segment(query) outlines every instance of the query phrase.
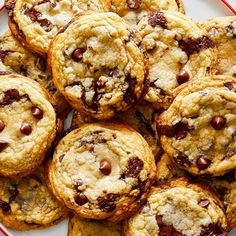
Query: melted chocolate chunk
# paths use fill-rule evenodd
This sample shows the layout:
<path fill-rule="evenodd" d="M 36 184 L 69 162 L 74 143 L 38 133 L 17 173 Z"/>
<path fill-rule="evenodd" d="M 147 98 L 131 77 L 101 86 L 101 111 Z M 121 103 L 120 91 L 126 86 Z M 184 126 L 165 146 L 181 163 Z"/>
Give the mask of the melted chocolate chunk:
<path fill-rule="evenodd" d="M 138 157 L 137 156 L 130 158 L 128 161 L 128 163 L 126 167 L 125 174 L 124 172 L 125 177 L 136 178 L 137 178 L 144 166 L 144 165 L 143 161 Z"/>
<path fill-rule="evenodd" d="M 8 142 L 4 141 L 5 140 L 0 140 L 0 151 L 2 151 L 8 146 Z"/>
<path fill-rule="evenodd" d="M 232 23 L 231 25 L 230 23 L 230 25 L 226 27 L 226 31 L 232 34 L 234 39 L 236 39 L 235 28 Z"/>
<path fill-rule="evenodd" d="M 24 13 L 27 16 L 34 22 L 38 22 L 43 29 L 47 32 L 51 31 L 53 27 L 53 24 L 47 19 L 40 19 L 38 18 L 42 17 L 42 13 L 41 13 L 38 11 L 33 7 L 31 8 L 27 8 Z"/>
<path fill-rule="evenodd" d="M 191 166 L 192 164 L 188 157 L 188 156 L 183 153 L 179 154 L 176 158 L 176 161 L 178 165 L 182 166 L 187 167 Z"/>
<path fill-rule="evenodd" d="M 28 98 L 28 94 L 27 96 L 26 94 L 21 96 L 18 90 L 16 89 L 10 89 L 6 91 L 5 90 L 3 99 L 0 103 L 1 108 L 2 107 L 8 105 L 9 105 L 16 101 L 16 102 L 21 100 L 23 98 Z"/>
<path fill-rule="evenodd" d="M 120 196 L 117 194 L 110 194 L 106 195 L 102 197 L 98 197 L 97 199 L 98 205 L 101 210 L 105 212 L 111 212 L 115 210 L 116 208 L 116 202 L 115 204 L 116 199 Z"/>
<path fill-rule="evenodd" d="M 5 126 L 5 125 L 4 121 L 0 120 L 0 132 L 4 130 Z"/>
<path fill-rule="evenodd" d="M 110 77 L 114 77 L 112 76 L 118 77 L 119 75 L 119 69 L 118 68 L 114 68 L 112 69 L 105 69 L 105 74 L 106 74 Z"/>
<path fill-rule="evenodd" d="M 206 36 L 203 36 L 197 39 L 184 39 L 178 40 L 179 46 L 188 56 L 189 57 L 194 54 L 198 53 L 202 50 L 208 49 L 210 48 L 214 48 L 215 45 L 214 44 L 210 38 Z"/>
<path fill-rule="evenodd" d="M 210 202 L 208 199 L 204 199 L 199 202 L 199 206 L 201 206 L 203 208 L 207 208 L 209 206 Z"/>
<path fill-rule="evenodd" d="M 141 4 L 141 0 L 126 0 L 126 2 L 129 8 L 131 9 L 135 9 L 135 10 L 140 8 Z"/>
<path fill-rule="evenodd" d="M 135 92 L 135 88 L 136 84 L 137 83 L 136 78 L 132 78 L 130 74 L 128 75 L 127 75 L 125 79 L 126 83 L 128 83 L 128 87 L 124 95 L 124 101 L 129 104 L 133 104 L 133 103 L 137 102 L 137 97 Z"/>
<path fill-rule="evenodd" d="M 37 68 L 42 71 L 45 72 L 47 69 L 47 63 L 46 59 L 40 58 L 39 57 L 36 61 L 36 63 L 35 63 Z"/>
<path fill-rule="evenodd" d="M 232 90 L 234 88 L 234 84 L 231 82 L 227 82 L 223 84 L 225 85 L 224 86 L 228 88 L 230 90 Z"/>
<path fill-rule="evenodd" d="M 164 224 L 162 218 L 163 220 L 163 216 L 161 215 L 156 215 L 156 221 L 159 227 L 159 234 L 157 235 L 162 236 L 184 236 L 183 234 L 179 232 L 171 225 L 166 225 Z"/>
<path fill-rule="evenodd" d="M 59 162 L 62 162 L 63 158 L 64 160 L 65 154 L 61 155 L 59 158 Z"/>
<path fill-rule="evenodd" d="M 164 13 L 159 11 L 160 12 L 154 12 L 149 15 L 148 22 L 152 27 L 160 26 L 161 27 L 164 29 L 167 29 L 167 21 L 164 15 Z"/>
<path fill-rule="evenodd" d="M 0 199 L 0 207 L 4 213 L 8 213 L 11 209 L 10 204 Z"/>
<path fill-rule="evenodd" d="M 177 74 L 176 78 L 179 85 L 180 85 L 189 81 L 190 77 L 188 72 L 184 70 L 182 70 Z"/>
<path fill-rule="evenodd" d="M 213 236 L 217 235 L 222 236 L 224 235 L 225 231 L 219 224 L 210 224 L 207 226 L 202 226 L 202 230 L 200 236 Z"/>
<path fill-rule="evenodd" d="M 192 128 L 189 127 L 188 124 L 185 123 L 181 121 L 173 125 L 159 125 L 157 122 L 157 129 L 159 133 L 166 136 L 171 138 L 174 137 L 178 140 L 184 139 L 187 135 L 188 133 Z"/>
<path fill-rule="evenodd" d="M 20 68 L 20 74 L 24 76 L 27 76 L 28 75 L 28 71 L 27 67 L 26 67 L 23 65 L 21 65 Z"/>

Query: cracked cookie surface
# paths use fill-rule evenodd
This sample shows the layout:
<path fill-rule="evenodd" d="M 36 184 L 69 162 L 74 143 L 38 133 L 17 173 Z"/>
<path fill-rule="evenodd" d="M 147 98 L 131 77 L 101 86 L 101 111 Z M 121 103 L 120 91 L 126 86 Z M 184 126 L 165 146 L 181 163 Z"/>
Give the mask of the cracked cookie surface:
<path fill-rule="evenodd" d="M 187 84 L 175 91 L 177 95 L 171 105 L 166 112 L 162 113 L 157 122 L 157 130 L 162 134 L 161 141 L 163 149 L 175 162 L 179 167 L 186 170 L 192 174 L 197 175 L 207 174 L 210 175 L 222 175 L 236 167 L 236 144 L 235 140 L 236 122 L 236 82 L 235 78 L 228 76 L 215 76 L 200 79 Z"/>
<path fill-rule="evenodd" d="M 25 49 L 13 36 L 9 31 L 0 36 L 0 74 L 4 74 L 4 72 L 8 72 L 20 74 L 34 80 L 44 87 L 53 95 L 57 102 L 57 108 L 60 114 L 66 114 L 69 109 L 69 105 L 62 96 L 56 89 L 53 83 L 52 77 L 48 70 L 47 65 L 47 60 L 42 58 L 38 57 Z"/>
<path fill-rule="evenodd" d="M 216 69 L 217 69 L 217 74 L 222 75 L 230 75 L 235 77 L 236 79 L 236 16 L 227 16 L 229 17 L 225 17 L 213 18 L 205 22 L 202 26 L 207 30 L 209 38 L 214 42 L 218 50 L 218 61 Z"/>
<path fill-rule="evenodd" d="M 48 175 L 51 186 L 54 193 L 57 198 L 65 203 L 67 207 L 76 212 L 77 215 L 84 218 L 99 219 L 107 219 L 112 222 L 117 222 L 127 217 L 137 211 L 146 198 L 155 175 L 155 161 L 151 151 L 148 145 L 142 136 L 130 127 L 119 123 L 110 123 L 97 123 L 84 125 L 79 128 L 74 130 L 62 139 L 56 148 L 53 159 L 48 168 Z"/>
<path fill-rule="evenodd" d="M 52 65 L 53 79 L 56 86 L 74 108 L 98 119 L 107 119 L 122 111 L 125 111 L 138 102 L 144 95 L 148 88 L 148 81 L 146 77 L 146 64 L 144 60 L 143 55 L 135 43 L 130 38 L 130 32 L 123 19 L 114 13 L 92 13 L 79 15 L 67 28 L 56 37 L 51 46 L 49 56 L 50 64 Z"/>
<path fill-rule="evenodd" d="M 138 213 L 129 219 L 125 221 L 124 228 L 124 236 L 139 235 L 146 235 L 150 236 L 161 235 L 196 236 L 213 235 L 211 236 L 227 235 L 227 221 L 224 212 L 223 205 L 214 193 L 209 190 L 203 185 L 193 184 L 188 180 L 184 178 L 177 179 L 174 179 L 167 183 L 159 186 L 157 189 L 153 187 L 146 203 Z"/>
<path fill-rule="evenodd" d="M 179 11 L 183 13 L 184 13 L 184 6 L 182 0 L 109 0 L 110 2 L 110 10 L 114 12 L 121 16 L 125 20 L 127 24 L 131 26 L 131 27 L 135 25 L 145 16 L 149 13 L 161 10 Z"/>
<path fill-rule="evenodd" d="M 6 0 L 6 7 L 9 11 L 9 25 L 12 32 L 19 40 L 23 45 L 32 51 L 46 57 L 50 43 L 60 29 L 70 22 L 75 15 L 81 12 L 88 10 L 100 11 L 104 11 L 108 10 L 108 6 L 106 0 L 97 0 L 93 1 L 89 0 L 31 0 L 16 0 L 18 1 L 10 0 Z"/>
<path fill-rule="evenodd" d="M 53 105 L 54 101 L 45 89 L 35 82 L 23 76 L 10 74 L 0 76 L 0 150 L 1 154 L 0 163 L 0 175 L 7 176 L 22 176 L 31 172 L 40 165 L 52 143 L 56 135 L 59 125 Z"/>
<path fill-rule="evenodd" d="M 180 85 L 194 79 L 205 76 L 212 75 L 215 70 L 216 56 L 216 49 L 211 39 L 207 37 L 207 33 L 190 18 L 180 13 L 167 11 L 160 11 L 158 12 L 154 12 L 143 18 L 135 28 L 135 34 L 137 43 L 149 62 L 150 69 L 149 67 L 150 89 L 144 99 L 158 109 L 159 107 L 167 109 L 172 101 L 174 89 Z"/>
<path fill-rule="evenodd" d="M 86 236 L 98 235 L 105 236 L 121 236 L 121 225 L 119 224 L 115 224 L 104 221 L 89 220 L 80 218 L 76 216 L 74 216 L 69 219 L 68 232 L 68 236 L 79 236 L 77 235 Z"/>
<path fill-rule="evenodd" d="M 44 178 L 44 171 L 42 165 L 36 172 L 30 175 L 19 180 L 12 180 L 8 178 L 4 177 L 0 177 L 0 221 L 7 227 L 12 228 L 18 230 L 28 230 L 44 228 L 48 227 L 57 223 L 66 217 L 67 213 L 66 208 L 59 204 L 55 197 L 50 193 L 46 185 Z"/>

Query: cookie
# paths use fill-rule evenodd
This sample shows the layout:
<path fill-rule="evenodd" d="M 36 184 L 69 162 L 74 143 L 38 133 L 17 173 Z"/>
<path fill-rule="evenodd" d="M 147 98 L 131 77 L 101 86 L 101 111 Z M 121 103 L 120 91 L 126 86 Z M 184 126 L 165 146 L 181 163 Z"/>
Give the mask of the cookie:
<path fill-rule="evenodd" d="M 147 105 L 143 104 L 140 105 L 137 105 L 127 111 L 115 116 L 113 120 L 129 125 L 139 132 L 145 139 L 149 145 L 152 151 L 155 158 L 158 158 L 162 153 L 162 148 L 161 148 L 159 136 L 156 130 L 156 119 L 160 112 L 156 110 Z M 78 112 L 75 112 L 73 117 L 72 128 L 80 127 L 83 124 L 96 122 L 97 120 L 82 114 Z"/>
<path fill-rule="evenodd" d="M 198 236 L 210 235 L 214 236 L 223 235 L 227 236 L 227 223 L 224 211 L 223 205 L 214 192 L 208 189 L 206 186 L 192 183 L 188 180 L 184 178 L 179 178 L 171 181 L 166 184 L 161 185 L 157 188 L 152 188 L 151 192 L 146 203 L 136 215 L 125 221 L 124 228 L 124 236 L 139 235 L 146 235 L 150 236 L 159 235 Z"/>
<path fill-rule="evenodd" d="M 176 91 L 177 95 L 169 109 L 160 115 L 157 124 L 157 130 L 162 134 L 161 141 L 163 149 L 174 161 L 179 167 L 186 170 L 192 174 L 197 175 L 222 175 L 236 167 L 236 144 L 235 140 L 236 124 L 236 79 L 229 76 L 216 76 L 214 77 L 208 77 L 196 80 L 184 86 Z"/>
<path fill-rule="evenodd" d="M 220 17 L 211 19 L 207 21 L 203 24 L 203 27 L 207 30 L 209 38 L 214 42 L 218 50 L 218 57 L 217 70 L 217 74 L 230 75 L 236 77 L 236 16 L 229 16 L 225 17 Z"/>
<path fill-rule="evenodd" d="M 159 107 L 167 109 L 172 101 L 174 89 L 180 85 L 194 79 L 208 75 L 212 75 L 215 71 L 216 57 L 216 49 L 213 43 L 204 30 L 191 19 L 183 14 L 177 12 L 163 11 L 153 12 L 143 18 L 135 28 L 137 42 L 140 48 L 145 55 L 149 63 L 150 89 L 144 99 L 158 109 Z"/>
<path fill-rule="evenodd" d="M 235 171 L 231 171 L 231 172 L 223 176 L 207 180 L 205 179 L 210 186 L 213 187 L 216 192 L 217 192 L 225 206 L 226 210 L 226 214 L 229 225 L 229 228 L 232 229 L 236 226 L 236 201 L 235 203 L 236 195 L 236 181 L 235 177 L 236 175 Z"/>
<path fill-rule="evenodd" d="M 121 225 L 119 224 L 114 224 L 104 221 L 100 221 L 84 219 L 80 218 L 76 216 L 74 216 L 69 219 L 68 232 L 68 236 L 79 236 L 77 235 L 86 236 L 98 235 L 103 236 L 121 236 Z"/>
<path fill-rule="evenodd" d="M 57 102 L 57 109 L 60 115 L 66 115 L 70 109 L 68 104 L 62 96 L 56 89 L 54 85 L 50 74 L 47 67 L 47 60 L 36 56 L 25 49 L 21 45 L 13 36 L 10 32 L 7 32 L 0 37 L 0 73 L 7 72 L 15 73 L 23 75 L 28 77 L 34 80 L 44 87 L 53 95 Z"/>
<path fill-rule="evenodd" d="M 0 76 L 0 150 L 1 154 L 0 163 L 0 175 L 7 176 L 22 176 L 30 173 L 39 166 L 47 153 L 60 128 L 61 124 L 56 115 L 53 105 L 54 101 L 45 89 L 35 82 L 23 76 L 10 74 Z"/>
<path fill-rule="evenodd" d="M 173 161 L 171 159 L 165 152 L 157 161 L 156 164 L 157 169 L 156 174 L 156 179 L 158 183 L 161 182 L 159 183 L 165 182 L 172 178 L 177 177 L 188 177 L 188 173 L 185 171 L 177 167 Z"/>
<path fill-rule="evenodd" d="M 179 11 L 183 13 L 185 12 L 184 7 L 182 0 L 130 0 L 110 0 L 110 5 L 111 11 L 115 12 L 122 17 L 123 17 L 127 24 L 131 26 L 131 27 L 137 24 L 142 18 L 148 14 L 148 13 L 157 11 L 162 10 Z"/>
<path fill-rule="evenodd" d="M 147 91 L 148 85 L 146 75 L 146 65 L 143 55 L 135 43 L 130 39 L 131 34 L 122 18 L 114 13 L 94 13 L 78 15 L 71 24 L 59 34 L 54 39 L 49 52 L 49 60 L 52 67 L 53 78 L 55 85 L 73 107 L 81 112 L 98 119 L 108 119 L 120 112 L 126 110 L 138 102 L 144 95 Z"/>
<path fill-rule="evenodd" d="M 130 127 L 119 123 L 110 123 L 97 123 L 84 125 L 79 128 L 72 131 L 61 140 L 55 150 L 52 162 L 49 164 L 47 174 L 53 191 L 55 196 L 80 217 L 94 219 L 107 219 L 112 222 L 118 222 L 136 212 L 146 198 L 155 175 L 155 161 L 151 151 L 148 145 L 142 136 Z"/>
<path fill-rule="evenodd" d="M 14 180 L 4 177 L 0 177 L 0 221 L 7 227 L 17 230 L 26 230 L 39 229 L 48 227 L 57 223 L 63 219 L 67 216 L 67 211 L 65 207 L 60 204 L 56 199 L 49 191 L 46 185 L 44 178 L 44 171 L 42 165 L 36 172 L 26 177 L 21 178 L 23 179 Z"/>
<path fill-rule="evenodd" d="M 23 46 L 36 53 L 44 57 L 48 56 L 47 55 L 48 49 L 51 42 L 60 29 L 70 22 L 74 16 L 76 14 L 83 11 L 90 10 L 95 10 L 102 11 L 108 10 L 108 6 L 106 0 L 59 0 L 61 1 L 53 0 L 31 0 L 27 1 L 21 0 L 5 0 L 6 7 L 9 11 L 9 26 L 13 34 L 23 45 Z"/>

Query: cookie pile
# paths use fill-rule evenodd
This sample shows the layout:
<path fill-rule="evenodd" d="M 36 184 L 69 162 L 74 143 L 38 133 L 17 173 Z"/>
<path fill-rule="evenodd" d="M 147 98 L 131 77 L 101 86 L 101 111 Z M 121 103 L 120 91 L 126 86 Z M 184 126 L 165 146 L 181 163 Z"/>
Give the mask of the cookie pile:
<path fill-rule="evenodd" d="M 181 0 L 11 0 L 6 0 L 5 5 L 9 14 L 9 31 L 0 37 L 0 211 L 0 220 L 5 226 L 18 230 L 40 229 L 54 225 L 69 216 L 68 236 L 110 235 L 211 236 L 225 236 L 236 224 L 236 143 L 236 17 L 223 17 L 209 20 L 201 26 L 184 14 L 184 7 Z M 64 133 L 63 124 L 72 109 L 73 117 L 70 130 Z"/>

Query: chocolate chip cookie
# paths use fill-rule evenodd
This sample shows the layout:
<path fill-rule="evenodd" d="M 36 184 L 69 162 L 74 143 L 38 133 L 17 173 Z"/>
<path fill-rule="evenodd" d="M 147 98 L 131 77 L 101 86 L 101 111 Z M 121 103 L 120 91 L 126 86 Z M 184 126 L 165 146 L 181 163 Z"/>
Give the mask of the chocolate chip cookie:
<path fill-rule="evenodd" d="M 49 60 L 52 67 L 53 78 L 55 85 L 73 107 L 81 112 L 99 119 L 107 119 L 112 117 L 116 114 L 129 108 L 139 101 L 147 91 L 148 85 L 146 75 L 146 64 L 144 60 L 143 55 L 135 43 L 130 39 L 131 34 L 122 18 L 114 13 L 93 13 L 89 14 L 78 15 L 68 27 L 55 37 L 50 49 Z"/>
<path fill-rule="evenodd" d="M 12 180 L 8 178 L 4 177 L 0 177 L 0 221 L 7 227 L 12 228 L 18 230 L 27 230 L 38 229 L 48 227 L 57 223 L 66 217 L 67 213 L 66 208 L 61 205 L 49 191 L 44 180 L 44 175 L 43 166 L 41 166 L 39 170 L 32 174 L 19 180 Z"/>
<path fill-rule="evenodd" d="M 130 0 L 110 0 L 110 5 L 111 11 L 115 12 L 119 15 L 125 19 L 126 23 L 130 25 L 131 27 L 137 24 L 142 18 L 148 14 L 148 13 L 157 11 L 162 10 L 180 11 L 180 12 L 184 13 L 184 6 L 182 0 Z"/>
<path fill-rule="evenodd" d="M 208 75 L 212 75 L 215 69 L 216 57 L 216 49 L 213 42 L 206 34 L 206 32 L 191 19 L 183 14 L 177 12 L 163 11 L 153 12 L 141 20 L 135 29 L 138 44 L 148 60 L 150 67 L 149 69 L 150 85 L 149 93 L 145 96 L 145 100 L 149 102 L 156 108 L 162 107 L 167 108 L 172 101 L 173 90 L 180 85 L 194 79 Z"/>
<path fill-rule="evenodd" d="M 204 174 L 213 175 L 222 175 L 236 167 L 236 144 L 235 140 L 236 124 L 236 79 L 229 76 L 216 76 L 212 77 L 208 77 L 196 80 L 184 86 L 176 91 L 178 94 L 169 108 L 166 112 L 162 113 L 157 122 L 157 129 L 162 135 L 161 140 L 162 146 L 165 151 L 175 162 L 180 167 L 195 175 L 200 175 Z"/>
<path fill-rule="evenodd" d="M 1 154 L 0 163 L 0 175 L 7 176 L 21 176 L 29 174 L 40 165 L 52 143 L 59 129 L 61 124 L 56 115 L 53 105 L 55 102 L 45 89 L 35 82 L 23 76 L 10 74 L 11 75 L 1 75 L 0 78 L 0 150 Z"/>
<path fill-rule="evenodd" d="M 156 179 L 158 183 L 160 182 L 164 182 L 174 177 L 184 177 L 188 176 L 188 172 L 185 171 L 177 167 L 176 165 L 166 153 L 165 153 L 157 160 L 156 164 L 157 170 L 156 175 Z"/>
<path fill-rule="evenodd" d="M 13 36 L 11 32 L 7 32 L 0 37 L 0 74 L 8 72 L 20 74 L 34 80 L 47 89 L 55 98 L 57 102 L 57 108 L 58 112 L 62 115 L 67 113 L 69 109 L 69 105 L 62 96 L 56 89 L 54 85 L 50 74 L 47 67 L 47 60 L 36 56 L 25 49 L 21 45 Z"/>
<path fill-rule="evenodd" d="M 6 0 L 6 7 L 9 11 L 9 26 L 14 36 L 18 38 L 23 45 L 23 46 L 36 53 L 44 57 L 46 57 L 50 43 L 60 29 L 70 22 L 74 16 L 76 14 L 82 11 L 91 10 L 95 10 L 102 11 L 108 10 L 108 6 L 106 0 L 59 0 L 31 0 L 27 1 L 21 0 Z"/>
<path fill-rule="evenodd" d="M 112 222 L 118 222 L 136 212 L 146 198 L 155 175 L 155 161 L 151 151 L 147 143 L 141 135 L 131 128 L 123 124 L 106 122 L 108 123 L 97 123 L 84 125 L 79 128 L 74 130 L 64 137 L 56 148 L 54 154 L 52 162 L 48 165 L 48 176 L 53 193 L 60 201 L 64 202 L 67 207 L 76 212 L 78 216 L 85 218 L 96 219 L 107 219 Z"/>
<path fill-rule="evenodd" d="M 214 18 L 207 21 L 203 24 L 203 27 L 207 30 L 209 38 L 213 41 L 218 49 L 218 57 L 217 70 L 217 74 L 221 74 L 230 75 L 236 77 L 236 16 L 227 16 L 229 17 L 224 17 Z"/>
<path fill-rule="evenodd" d="M 149 106 L 145 104 L 140 104 L 142 105 L 137 105 L 127 111 L 115 116 L 113 120 L 124 123 L 131 126 L 141 134 L 145 139 L 149 145 L 152 151 L 155 158 L 159 157 L 162 153 L 162 148 L 161 148 L 159 136 L 156 130 L 156 119 L 160 112 L 156 110 Z M 72 128 L 80 127 L 83 124 L 96 122 L 96 119 L 89 117 L 78 112 L 75 112 L 73 117 Z"/>
<path fill-rule="evenodd" d="M 80 218 L 76 216 L 74 216 L 69 219 L 68 232 L 68 236 L 79 236 L 77 235 L 86 236 L 100 235 L 103 236 L 121 236 L 121 225 L 119 224 L 115 224 L 104 221 L 88 220 Z"/>
<path fill-rule="evenodd" d="M 236 177 L 235 179 L 236 174 L 235 171 L 232 171 L 223 176 L 210 179 L 206 182 L 212 187 L 213 187 L 220 197 L 225 206 L 226 210 L 226 214 L 229 225 L 229 228 L 232 229 L 236 226 L 236 201 L 235 203 L 236 195 Z"/>
<path fill-rule="evenodd" d="M 227 223 L 224 211 L 223 205 L 213 191 L 209 190 L 206 186 L 192 183 L 188 180 L 184 178 L 179 178 L 171 181 L 156 188 L 152 188 L 151 192 L 147 200 L 147 203 L 142 207 L 141 211 L 129 219 L 125 221 L 124 228 L 124 236 L 139 235 L 144 235 L 153 236 L 157 235 L 186 236 L 203 236 L 207 235 L 218 236 L 227 236 Z"/>

